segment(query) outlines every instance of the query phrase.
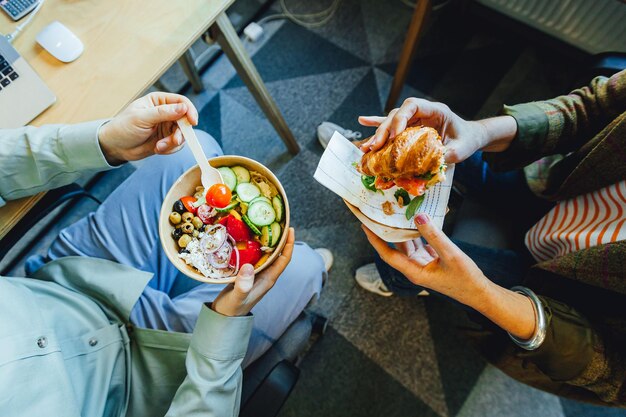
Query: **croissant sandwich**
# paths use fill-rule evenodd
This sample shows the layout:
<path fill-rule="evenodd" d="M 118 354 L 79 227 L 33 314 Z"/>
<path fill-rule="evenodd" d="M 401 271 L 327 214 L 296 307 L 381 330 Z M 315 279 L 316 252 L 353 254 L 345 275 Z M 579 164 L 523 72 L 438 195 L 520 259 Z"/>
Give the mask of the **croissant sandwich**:
<path fill-rule="evenodd" d="M 376 189 L 384 190 L 396 185 L 404 189 L 410 194 L 416 196 L 423 195 L 428 187 L 445 180 L 445 168 L 444 155 L 445 149 L 441 138 L 434 128 L 420 126 L 408 128 L 394 138 L 390 140 L 379 150 L 364 154 L 357 168 L 361 174 L 375 178 L 373 185 Z"/>

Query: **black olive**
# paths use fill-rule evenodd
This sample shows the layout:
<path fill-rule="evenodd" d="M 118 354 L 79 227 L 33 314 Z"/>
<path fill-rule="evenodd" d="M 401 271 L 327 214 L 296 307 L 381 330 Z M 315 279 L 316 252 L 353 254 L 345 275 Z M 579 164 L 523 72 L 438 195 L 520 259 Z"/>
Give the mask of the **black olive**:
<path fill-rule="evenodd" d="M 173 207 L 173 211 L 180 213 L 178 214 L 182 214 L 185 212 L 185 208 L 184 205 L 181 200 L 177 200 L 174 204 Z"/>
<path fill-rule="evenodd" d="M 181 229 L 176 227 L 172 233 L 173 238 L 176 240 L 177 240 L 181 237 L 183 233 Z"/>
<path fill-rule="evenodd" d="M 185 249 L 186 248 L 181 248 L 178 253 L 180 254 L 184 253 L 188 253 L 186 254 L 190 253 L 189 250 Z"/>

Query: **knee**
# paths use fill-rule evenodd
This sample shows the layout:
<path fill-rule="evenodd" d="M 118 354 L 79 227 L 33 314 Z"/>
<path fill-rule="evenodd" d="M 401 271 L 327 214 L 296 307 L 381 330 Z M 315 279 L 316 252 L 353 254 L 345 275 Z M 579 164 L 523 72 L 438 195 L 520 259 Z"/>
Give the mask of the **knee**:
<path fill-rule="evenodd" d="M 311 295 L 321 292 L 323 276 L 326 273 L 323 260 L 319 254 L 317 253 L 305 243 L 301 242 L 296 242 L 291 261 L 284 273 L 290 277 L 289 281 L 303 290 L 311 293 Z"/>
<path fill-rule="evenodd" d="M 221 147 L 217 141 L 208 133 L 202 130 L 194 129 L 197 137 L 207 157 L 209 158 L 223 155 L 223 151 Z"/>

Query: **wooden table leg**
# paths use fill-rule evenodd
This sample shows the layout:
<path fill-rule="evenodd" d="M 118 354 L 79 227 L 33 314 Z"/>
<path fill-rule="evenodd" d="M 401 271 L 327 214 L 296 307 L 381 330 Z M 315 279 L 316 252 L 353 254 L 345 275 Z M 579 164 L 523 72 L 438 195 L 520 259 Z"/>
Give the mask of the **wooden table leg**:
<path fill-rule="evenodd" d="M 387 101 L 385 105 L 385 112 L 387 113 L 395 107 L 406 79 L 409 70 L 415 54 L 420 36 L 423 32 L 427 16 L 431 10 L 431 0 L 418 0 L 408 29 L 403 47 L 394 77 Z"/>
<path fill-rule="evenodd" d="M 291 154 L 297 154 L 300 148 L 276 104 L 269 93 L 250 57 L 244 47 L 236 32 L 225 13 L 221 13 L 218 17 L 215 23 L 211 28 L 211 35 L 220 45 L 223 51 L 227 56 L 259 105 L 282 139 Z"/>
<path fill-rule="evenodd" d="M 189 49 L 180 57 L 179 62 L 183 70 L 191 84 L 193 89 L 196 94 L 204 90 L 204 86 L 202 82 L 197 68 L 192 55 Z"/>

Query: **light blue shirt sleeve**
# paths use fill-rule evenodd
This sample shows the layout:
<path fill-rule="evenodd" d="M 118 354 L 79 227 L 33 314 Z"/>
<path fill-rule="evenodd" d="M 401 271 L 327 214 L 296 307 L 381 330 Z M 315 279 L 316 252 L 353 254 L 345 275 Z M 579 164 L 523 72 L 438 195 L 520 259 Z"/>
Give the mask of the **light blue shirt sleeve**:
<path fill-rule="evenodd" d="M 0 129 L 0 206 L 4 205 L 6 200 L 12 200 L 31 195 L 68 184 L 79 178 L 82 173 L 90 171 L 95 172 L 112 168 L 107 162 L 98 142 L 98 130 L 107 120 L 99 120 L 72 125 L 49 125 L 41 127 L 28 126 L 16 129 Z"/>
<path fill-rule="evenodd" d="M 253 323 L 253 316 L 229 317 L 219 314 L 203 304 L 192 338 L 186 359 L 187 376 L 177 391 L 165 417 L 183 416 L 188 417 L 238 417 L 240 401 L 242 386 L 242 375 L 241 364 L 246 353 Z"/>

